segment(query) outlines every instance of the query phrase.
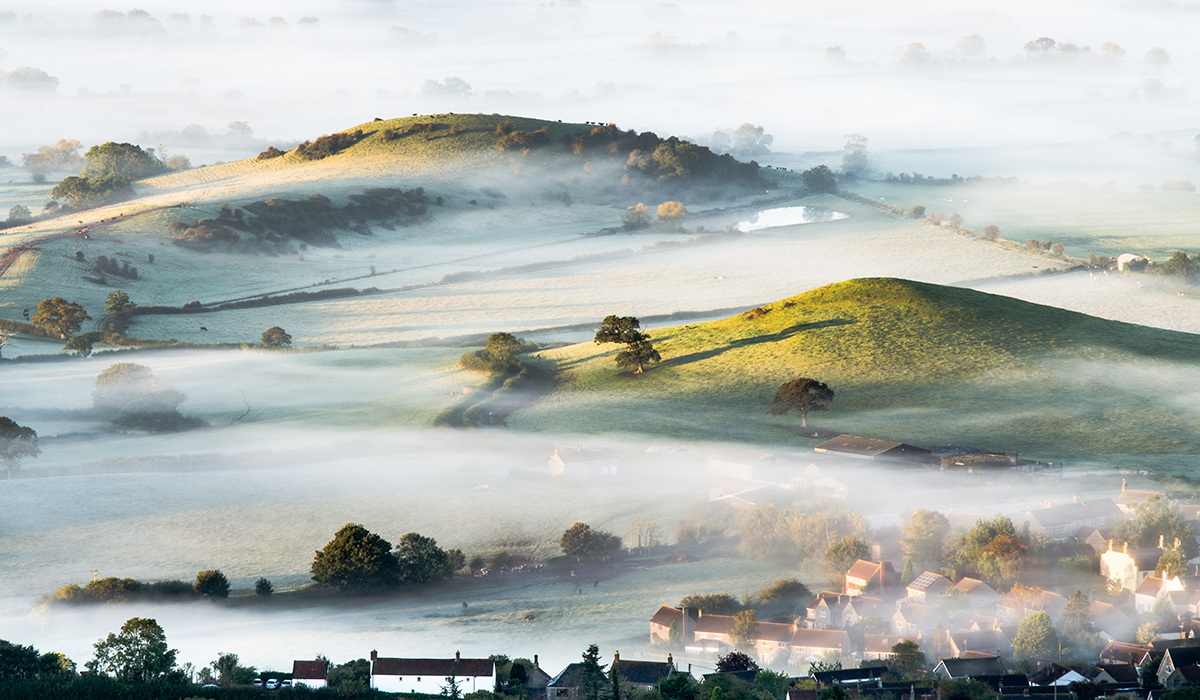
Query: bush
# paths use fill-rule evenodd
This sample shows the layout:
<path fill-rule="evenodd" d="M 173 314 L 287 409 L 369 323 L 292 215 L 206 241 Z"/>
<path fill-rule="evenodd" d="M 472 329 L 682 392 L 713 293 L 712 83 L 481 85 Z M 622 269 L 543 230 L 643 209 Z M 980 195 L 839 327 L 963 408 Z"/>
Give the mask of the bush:
<path fill-rule="evenodd" d="M 206 570 L 198 573 L 193 587 L 196 593 L 202 596 L 212 598 L 227 598 L 229 594 L 230 585 L 224 574 L 219 570 Z"/>
<path fill-rule="evenodd" d="M 924 205 L 915 205 L 911 207 L 910 213 L 913 218 L 921 218 L 924 216 L 926 209 Z"/>
<path fill-rule="evenodd" d="M 838 189 L 838 185 L 834 174 L 831 169 L 824 165 L 820 165 L 803 172 L 801 176 L 805 186 L 810 192 L 817 193 L 836 193 Z"/>
<path fill-rule="evenodd" d="M 514 125 L 512 121 L 507 119 L 498 123 L 494 132 L 498 135 L 506 135 L 510 133 L 514 130 Z"/>
<path fill-rule="evenodd" d="M 364 137 L 364 132 L 360 129 L 351 132 L 343 132 L 322 136 L 313 142 L 306 141 L 300 144 L 295 150 L 296 155 L 306 160 L 318 160 L 335 155 L 352 146 Z"/>
<path fill-rule="evenodd" d="M 546 125 L 533 132 L 515 131 L 506 132 L 495 144 L 496 149 L 506 151 L 521 149 L 533 149 L 549 143 L 549 129 Z"/>
<path fill-rule="evenodd" d="M 259 154 L 256 158 L 256 160 L 266 160 L 276 158 L 284 155 L 286 153 L 284 152 L 274 146 L 269 146 L 268 148 Z"/>
<path fill-rule="evenodd" d="M 261 577 L 255 583 L 255 591 L 256 595 L 264 597 L 269 596 L 273 594 L 273 586 L 270 580 L 264 577 Z"/>
<path fill-rule="evenodd" d="M 999 236 L 1000 230 L 997 226 L 993 225 L 986 225 L 983 232 L 985 238 L 992 241 L 996 240 Z"/>
<path fill-rule="evenodd" d="M 452 135 L 456 135 L 465 132 L 466 128 L 460 124 L 456 123 L 451 126 L 450 132 Z"/>
<path fill-rule="evenodd" d="M 657 216 L 660 221 L 665 221 L 669 220 L 678 221 L 682 221 L 687 215 L 686 209 L 682 203 L 677 201 L 668 201 L 660 204 L 657 209 Z"/>

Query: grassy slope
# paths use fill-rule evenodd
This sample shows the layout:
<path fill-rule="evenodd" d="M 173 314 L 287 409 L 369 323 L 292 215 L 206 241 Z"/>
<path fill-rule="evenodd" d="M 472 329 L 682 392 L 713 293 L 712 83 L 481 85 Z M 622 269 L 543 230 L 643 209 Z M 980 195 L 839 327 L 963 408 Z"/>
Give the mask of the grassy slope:
<path fill-rule="evenodd" d="M 747 440 L 809 444 L 783 429 L 797 421 L 765 416 L 774 388 L 797 374 L 819 378 L 839 392 L 833 413 L 817 417 L 820 424 L 845 431 L 930 444 L 956 442 L 1034 453 L 1041 458 L 1108 461 L 1115 454 L 1123 464 L 1150 455 L 1200 453 L 1200 417 L 1170 405 L 1171 393 L 1183 398 L 1167 371 L 1197 377 L 1200 336 L 1135 326 L 969 290 L 886 278 L 867 278 L 830 285 L 771 305 L 768 315 L 752 320 L 743 315 L 713 322 L 652 332 L 664 362 L 641 378 L 619 377 L 612 360 L 616 346 L 582 344 L 543 354 L 561 374 L 560 390 L 510 420 L 510 425 L 585 432 L 642 431 L 699 439 L 720 433 Z M 1117 378 L 1144 375 L 1139 388 L 1122 386 Z"/>

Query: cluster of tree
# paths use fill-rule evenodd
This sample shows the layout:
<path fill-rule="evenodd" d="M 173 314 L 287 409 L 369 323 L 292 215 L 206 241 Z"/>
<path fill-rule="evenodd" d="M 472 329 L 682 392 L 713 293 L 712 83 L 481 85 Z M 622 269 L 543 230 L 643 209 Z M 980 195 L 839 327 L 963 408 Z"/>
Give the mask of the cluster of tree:
<path fill-rule="evenodd" d="M 1200 283 L 1200 252 L 1190 257 L 1184 251 L 1174 251 L 1171 258 L 1161 263 L 1151 263 L 1147 268 L 1148 272 L 1165 276 L 1176 277 L 1193 284 Z"/>
<path fill-rule="evenodd" d="M 620 317 L 611 315 L 603 319 L 594 339 L 597 344 L 616 343 L 625 345 L 625 349 L 619 352 L 614 359 L 620 367 L 637 367 L 635 374 L 642 374 L 645 364 L 661 361 L 661 356 L 651 342 L 651 336 L 641 331 L 639 320 L 635 317 Z"/>
<path fill-rule="evenodd" d="M 1135 517 L 1123 521 L 1113 529 L 1112 539 L 1117 542 L 1123 542 L 1135 547 L 1157 547 L 1161 542 L 1167 550 L 1164 554 L 1168 562 L 1181 556 L 1184 561 L 1200 556 L 1200 546 L 1191 525 L 1186 521 L 1178 505 L 1166 498 L 1155 495 L 1135 505 Z M 1160 564 L 1158 574 L 1164 567 L 1175 573 L 1182 573 L 1169 564 Z M 1180 552 L 1172 555 L 1172 550 L 1177 548 Z"/>
<path fill-rule="evenodd" d="M 55 200 L 65 200 L 72 209 L 79 210 L 93 208 L 127 200 L 136 196 L 129 178 L 120 174 L 111 173 L 98 176 L 69 176 L 56 185 L 51 192 L 51 197 Z"/>
<path fill-rule="evenodd" d="M 575 557 L 579 562 L 586 558 L 594 558 L 603 561 L 622 552 L 622 539 L 618 536 L 608 532 L 599 530 L 593 531 L 587 523 L 577 522 L 564 531 L 560 539 L 560 546 L 565 555 Z"/>
<path fill-rule="evenodd" d="M 714 131 L 709 140 L 709 148 L 715 153 L 727 153 L 740 158 L 768 155 L 771 153 L 770 146 L 773 142 L 773 136 L 766 133 L 763 126 L 757 126 L 750 123 L 744 123 L 730 134 L 720 130 Z"/>
<path fill-rule="evenodd" d="M 494 146 L 497 150 L 506 151 L 535 149 L 550 143 L 549 126 L 543 126 L 531 132 L 511 129 L 511 122 L 507 122 L 509 130 L 503 131 L 497 130 L 501 135 Z M 502 127 L 506 122 L 502 122 Z"/>
<path fill-rule="evenodd" d="M 98 255 L 94 261 L 91 269 L 96 272 L 103 274 L 110 274 L 130 279 L 139 279 L 136 267 L 131 267 L 129 260 L 119 261 L 115 258 L 109 258 L 104 255 Z"/>
<path fill-rule="evenodd" d="M 20 425 L 9 417 L 0 416 L 0 462 L 3 466 L 9 479 L 19 470 L 23 459 L 28 458 L 36 458 L 41 452 L 38 446 L 38 438 L 37 433 L 34 429 Z"/>
<path fill-rule="evenodd" d="M 429 200 L 422 187 L 406 190 L 395 188 L 370 188 L 359 194 L 350 195 L 347 205 L 336 207 L 329 198 L 318 194 L 311 194 L 308 198 L 291 200 L 278 198 L 256 201 L 238 209 L 224 203 L 216 218 L 202 218 L 194 224 L 178 221 L 170 223 L 169 229 L 176 234 L 174 244 L 202 251 L 210 251 L 224 244 L 228 249 L 243 252 L 295 253 L 292 243 L 293 239 L 302 241 L 301 250 L 306 249 L 307 244 L 340 248 L 334 230 L 351 230 L 364 235 L 373 233 L 367 224 L 373 222 L 388 230 L 394 230 L 396 225 L 410 226 L 427 216 Z M 251 235 L 244 239 L 238 231 Z"/>
<path fill-rule="evenodd" d="M 123 603 L 135 601 L 154 601 L 187 600 L 199 597 L 218 599 L 227 598 L 230 592 L 230 584 L 226 576 L 218 569 L 199 571 L 193 583 L 179 580 L 144 582 L 130 578 L 108 577 L 95 579 L 82 586 L 70 584 L 59 587 L 51 597 L 52 601 L 74 604 L 107 603 Z M 260 578 L 256 583 L 255 590 L 257 596 L 270 596 L 273 592 L 273 586 L 267 578 Z"/>
<path fill-rule="evenodd" d="M 416 533 L 404 534 L 394 549 L 388 541 L 357 524 L 347 524 L 340 529 L 329 543 L 315 554 L 311 568 L 313 580 L 324 585 L 348 591 L 359 592 L 392 588 L 403 585 L 423 584 L 448 578 L 466 565 L 462 551 L 457 549 L 443 550 L 437 546 L 436 540 Z"/>
<path fill-rule="evenodd" d="M 173 129 L 139 132 L 136 139 L 137 143 L 151 143 L 177 147 L 211 150 L 247 151 L 262 148 L 267 145 L 266 140 L 254 138 L 254 129 L 245 121 L 231 121 L 226 124 L 224 134 L 211 133 L 201 124 L 191 124 L 177 130 Z"/>
<path fill-rule="evenodd" d="M 79 171 L 84 165 L 84 159 L 79 153 L 83 143 L 76 139 L 60 139 L 56 144 L 39 147 L 35 153 L 26 153 L 21 155 L 24 165 L 34 177 L 36 181 L 44 181 L 46 175 L 53 172 L 64 172 Z"/>
<path fill-rule="evenodd" d="M 694 594 L 683 597 L 678 607 L 702 611 L 706 614 L 734 616 L 744 612 L 752 612 L 755 622 L 759 616 L 779 622 L 791 622 L 804 613 L 805 607 L 812 599 L 812 592 L 797 578 L 778 580 L 754 594 L 747 594 L 744 600 L 740 601 L 728 592 L 713 594 Z M 679 645 L 681 632 L 674 623 L 670 630 L 670 639 L 660 641 L 675 646 Z"/>
<path fill-rule="evenodd" d="M 463 368 L 471 371 L 484 372 L 497 377 L 509 376 L 518 373 L 524 368 L 524 363 L 520 362 L 519 355 L 537 348 L 535 344 L 517 338 L 510 333 L 496 332 L 488 337 L 484 348 L 466 353 L 460 359 L 460 364 Z"/>
<path fill-rule="evenodd" d="M 779 509 L 773 505 L 756 506 L 742 516 L 738 528 L 741 539 L 740 548 L 743 554 L 750 558 L 776 560 L 793 564 L 824 556 L 835 542 L 848 535 L 859 538 L 866 538 L 869 528 L 861 515 L 851 510 L 838 508 L 826 502 L 818 502 L 795 508 Z"/>
<path fill-rule="evenodd" d="M 649 207 L 643 203 L 639 203 L 633 206 L 627 207 L 625 211 L 622 215 L 622 225 L 625 230 L 634 230 L 650 226 L 652 222 Z"/>
<path fill-rule="evenodd" d="M 1031 251 L 1043 251 L 1052 252 L 1056 255 L 1062 255 L 1065 248 L 1062 243 L 1056 243 L 1051 240 L 1041 241 L 1031 238 L 1026 241 L 1025 248 Z"/>
<path fill-rule="evenodd" d="M 891 172 L 887 172 L 884 177 L 884 181 L 897 184 L 914 185 L 944 186 L 985 184 L 994 185 L 1014 185 L 1019 184 L 1019 180 L 1014 177 L 1009 178 L 997 177 L 986 178 L 980 175 L 965 177 L 954 174 L 947 178 L 923 175 L 915 172 L 895 174 Z"/>
<path fill-rule="evenodd" d="M 156 155 L 154 149 L 143 149 L 139 146 L 128 143 L 107 142 L 90 148 L 84 155 L 85 165 L 80 173 L 81 177 L 92 179 L 110 175 L 117 175 L 132 181 L 160 174 L 166 170 L 165 164 Z"/>
<path fill-rule="evenodd" d="M 268 148 L 258 154 L 255 160 L 259 160 L 260 161 L 273 159 L 285 155 L 286 151 L 280 149 L 274 146 L 269 146 Z"/>
<path fill-rule="evenodd" d="M 341 132 L 322 136 L 313 141 L 304 141 L 293 150 L 295 155 L 305 160 L 318 160 L 332 156 L 352 146 L 365 137 L 364 131 L 358 129 L 353 132 Z"/>

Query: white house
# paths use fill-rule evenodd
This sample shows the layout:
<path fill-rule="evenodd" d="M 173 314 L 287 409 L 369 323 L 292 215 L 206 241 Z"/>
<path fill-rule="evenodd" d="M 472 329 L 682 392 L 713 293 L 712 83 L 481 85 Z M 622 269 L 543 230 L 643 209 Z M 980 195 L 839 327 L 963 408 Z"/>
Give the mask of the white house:
<path fill-rule="evenodd" d="M 448 684 L 447 677 L 454 677 L 463 695 L 479 690 L 491 691 L 495 685 L 495 665 L 491 659 L 462 658 L 458 651 L 453 659 L 380 658 L 375 650 L 370 653 L 371 665 L 371 687 L 386 692 L 420 693 L 438 696 Z"/>
<path fill-rule="evenodd" d="M 1164 550 L 1157 548 L 1130 548 L 1125 544 L 1118 548 L 1110 544 L 1109 549 L 1101 555 L 1101 575 L 1108 579 L 1120 580 L 1124 590 L 1135 592 L 1148 575 L 1152 574 Z"/>

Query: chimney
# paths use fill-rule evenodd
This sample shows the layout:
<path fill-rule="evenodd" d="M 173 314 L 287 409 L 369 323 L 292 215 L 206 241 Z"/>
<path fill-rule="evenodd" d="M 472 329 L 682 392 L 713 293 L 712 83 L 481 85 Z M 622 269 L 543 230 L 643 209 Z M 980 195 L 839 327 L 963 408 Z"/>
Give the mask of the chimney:
<path fill-rule="evenodd" d="M 1174 548 L 1177 549 L 1180 547 L 1180 539 L 1175 537 L 1174 542 Z"/>
<path fill-rule="evenodd" d="M 533 658 L 533 664 L 535 668 L 540 668 L 539 665 L 538 655 L 536 653 Z"/>
<path fill-rule="evenodd" d="M 461 660 L 461 656 L 459 651 L 456 651 L 455 656 L 455 660 L 456 662 Z"/>
<path fill-rule="evenodd" d="M 672 666 L 673 668 L 673 655 L 670 653 L 668 653 L 667 661 L 668 665 Z"/>
<path fill-rule="evenodd" d="M 1074 495 L 1073 498 L 1072 502 L 1075 503 L 1079 503 L 1079 497 L 1078 495 Z"/>
<path fill-rule="evenodd" d="M 619 655 L 619 651 L 615 650 L 614 649 L 612 666 L 615 670 L 616 665 L 620 662 Z"/>
<path fill-rule="evenodd" d="M 1111 551 L 1115 551 L 1114 542 L 1112 538 L 1111 537 L 1108 541 L 1108 550 Z"/>
<path fill-rule="evenodd" d="M 376 650 L 372 650 L 370 653 L 370 660 L 373 662 L 377 660 L 378 658 L 378 654 Z"/>
<path fill-rule="evenodd" d="M 1123 494 L 1126 490 L 1126 480 L 1124 479 L 1122 479 L 1122 492 Z"/>

